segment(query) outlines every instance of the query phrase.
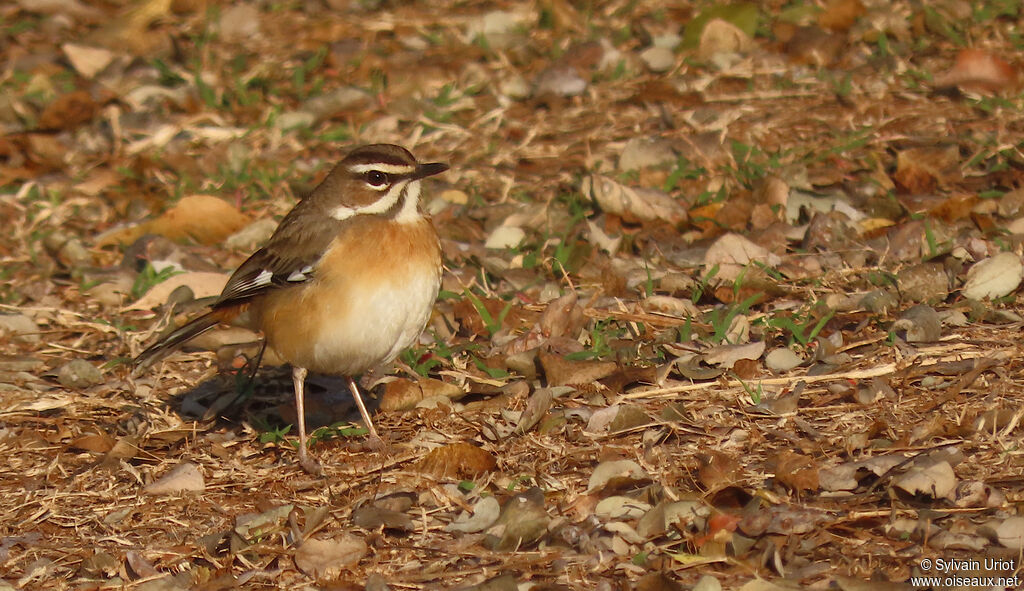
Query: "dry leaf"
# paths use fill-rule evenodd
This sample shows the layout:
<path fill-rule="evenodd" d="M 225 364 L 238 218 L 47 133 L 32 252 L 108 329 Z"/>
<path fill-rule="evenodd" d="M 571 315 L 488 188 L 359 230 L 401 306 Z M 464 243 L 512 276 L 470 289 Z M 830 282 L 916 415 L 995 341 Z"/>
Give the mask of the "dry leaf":
<path fill-rule="evenodd" d="M 541 316 L 538 325 L 544 337 L 551 338 L 566 336 L 570 338 L 575 338 L 583 327 L 585 320 L 582 309 L 577 304 L 577 295 L 573 290 L 564 295 L 549 302 Z"/>
<path fill-rule="evenodd" d="M 201 492 L 205 490 L 205 482 L 202 474 L 196 465 L 190 462 L 184 462 L 175 467 L 161 478 L 146 486 L 143 490 L 144 494 L 159 495 L 173 494 L 185 492 Z"/>
<path fill-rule="evenodd" d="M 670 165 L 676 163 L 677 157 L 670 141 L 658 138 L 635 137 L 627 142 L 618 160 L 618 169 L 624 171 L 636 170 L 651 167 Z"/>
<path fill-rule="evenodd" d="M 39 128 L 60 130 L 73 129 L 93 118 L 99 110 L 100 105 L 92 98 L 92 94 L 87 90 L 77 90 L 66 94 L 62 94 L 48 104 L 43 112 L 39 117 Z"/>
<path fill-rule="evenodd" d="M 723 452 L 710 449 L 707 455 L 697 457 L 700 464 L 698 471 L 698 479 L 708 491 L 714 492 L 731 485 L 739 480 L 742 473 L 742 468 L 737 459 Z"/>
<path fill-rule="evenodd" d="M 97 246 L 101 247 L 113 244 L 123 245 L 132 243 L 145 234 L 158 234 L 177 241 L 191 240 L 210 245 L 220 243 L 233 234 L 251 223 L 250 217 L 220 198 L 214 196 L 198 194 L 184 197 L 174 206 L 166 211 L 157 218 L 129 227 L 112 230 L 100 235 L 96 240 Z"/>
<path fill-rule="evenodd" d="M 113 465 L 117 465 L 123 460 L 134 458 L 139 453 L 138 440 L 138 436 L 125 436 L 118 439 L 114 445 L 104 457 L 102 463 L 108 466 Z"/>
<path fill-rule="evenodd" d="M 493 577 L 477 584 L 460 588 L 459 591 L 518 591 L 519 587 L 514 576 L 506 574 Z"/>
<path fill-rule="evenodd" d="M 475 301 L 468 297 L 457 300 L 453 307 L 453 313 L 456 321 L 461 325 L 463 333 L 470 336 L 483 337 L 490 337 L 488 324 L 476 306 L 481 305 L 493 321 L 500 318 L 504 318 L 506 326 L 511 324 L 511 313 L 506 313 L 507 302 L 496 298 L 481 298 Z"/>
<path fill-rule="evenodd" d="M 964 481 L 957 485 L 955 506 L 963 508 L 994 508 L 1003 506 L 1007 501 L 1005 494 L 1000 490 L 981 481 Z"/>
<path fill-rule="evenodd" d="M 601 433 L 607 431 L 611 423 L 617 415 L 621 405 L 615 404 L 593 411 L 584 430 L 590 433 Z"/>
<path fill-rule="evenodd" d="M 522 434 L 527 432 L 531 429 L 546 415 L 552 404 L 553 396 L 550 388 L 542 388 L 537 390 L 531 395 L 515 429 L 515 433 Z"/>
<path fill-rule="evenodd" d="M 521 227 L 502 225 L 493 230 L 486 240 L 484 246 L 489 249 L 513 249 L 519 246 L 525 237 L 525 232 Z"/>
<path fill-rule="evenodd" d="M 939 87 L 957 86 L 966 90 L 994 93 L 1015 86 L 1018 80 L 1018 73 L 1015 67 L 985 49 L 969 48 L 962 50 L 957 56 L 955 64 L 948 72 L 935 77 L 934 84 Z"/>
<path fill-rule="evenodd" d="M 493 496 L 480 498 L 474 506 L 471 514 L 463 514 L 454 521 L 445 527 L 445 531 L 453 531 L 467 533 L 474 533 L 482 531 L 493 525 L 499 517 L 500 513 L 500 505 L 497 499 Z"/>
<path fill-rule="evenodd" d="M 835 31 L 845 31 L 851 28 L 857 20 L 866 13 L 866 9 L 861 0 L 831 0 L 817 17 L 818 23 L 821 27 Z"/>
<path fill-rule="evenodd" d="M 949 145 L 942 147 L 923 147 L 901 150 L 897 156 L 897 167 L 892 176 L 894 182 L 911 195 L 925 194 L 931 192 L 938 187 L 945 187 L 960 178 L 960 158 L 958 145 Z"/>
<path fill-rule="evenodd" d="M 775 479 L 798 494 L 802 491 L 817 491 L 819 487 L 819 479 L 818 466 L 812 458 L 785 449 L 771 458 L 770 462 L 775 472 Z"/>
<path fill-rule="evenodd" d="M 472 478 L 494 469 L 497 464 L 493 455 L 485 450 L 465 442 L 461 442 L 443 446 L 432 450 L 415 464 L 415 469 L 420 472 L 431 474 L 439 477 L 460 478 Z"/>
<path fill-rule="evenodd" d="M 544 510 L 544 491 L 538 487 L 531 488 L 508 499 L 497 522 L 487 532 L 489 539 L 487 545 L 490 549 L 500 551 L 518 549 L 537 541 L 546 533 L 550 519 Z"/>
<path fill-rule="evenodd" d="M 708 249 L 704 257 L 705 273 L 717 265 L 719 269 L 715 279 L 732 280 L 739 276 L 743 269 L 755 260 L 773 268 L 781 264 L 781 258 L 765 248 L 738 234 L 728 233 L 718 238 Z"/>
<path fill-rule="evenodd" d="M 413 520 L 407 513 L 389 508 L 366 504 L 355 509 L 352 513 L 351 519 L 354 524 L 366 530 L 372 530 L 387 529 L 406 532 L 413 531 L 415 527 Z"/>
<path fill-rule="evenodd" d="M 639 579 L 634 587 L 635 591 L 682 591 L 683 587 L 676 581 L 670 578 L 667 574 L 660 572 L 652 572 L 645 575 Z M 691 589 L 699 591 L 696 586 Z"/>
<path fill-rule="evenodd" d="M 1002 252 L 974 265 L 968 272 L 966 281 L 962 293 L 966 298 L 975 300 L 1000 298 L 1009 294 L 1016 290 L 1021 281 L 1024 268 L 1018 255 L 1011 252 Z"/>
<path fill-rule="evenodd" d="M 314 578 L 335 579 L 339 577 L 343 569 L 353 566 L 368 552 L 367 544 L 362 538 L 347 534 L 339 534 L 333 539 L 323 540 L 315 538 L 306 539 L 295 553 L 295 563 L 297 568 L 307 575 Z"/>
<path fill-rule="evenodd" d="M 1013 516 L 1005 519 L 996 529 L 996 535 L 1000 544 L 1005 547 L 1019 550 L 1024 549 L 1024 517 Z"/>
<path fill-rule="evenodd" d="M 634 223 L 661 220 L 674 224 L 684 221 L 687 217 L 685 209 L 669 195 L 654 189 L 627 187 L 606 176 L 595 174 L 583 178 L 581 192 L 596 203 L 603 211 L 622 217 L 625 221 Z"/>
<path fill-rule="evenodd" d="M 935 499 L 941 499 L 952 498 L 956 485 L 956 478 L 952 467 L 947 461 L 941 461 L 925 466 L 914 466 L 905 473 L 894 480 L 893 485 L 913 495 L 925 495 Z"/>
<path fill-rule="evenodd" d="M 799 366 L 804 360 L 791 349 L 787 347 L 780 347 L 768 352 L 765 356 L 765 366 L 772 371 L 784 372 Z"/>
<path fill-rule="evenodd" d="M 75 190 L 84 194 L 92 196 L 98 195 L 107 189 L 121 182 L 121 176 L 112 170 L 104 169 L 95 169 L 82 181 L 75 185 Z"/>
<path fill-rule="evenodd" d="M 116 440 L 105 433 L 93 433 L 80 436 L 72 440 L 70 444 L 72 448 L 78 449 L 94 453 L 100 453 L 104 454 L 110 451 L 114 447 Z"/>
<path fill-rule="evenodd" d="M 731 368 L 740 360 L 758 360 L 764 352 L 766 346 L 764 341 L 759 341 L 750 343 L 733 345 L 718 345 L 710 349 L 704 353 L 703 358 L 708 365 L 717 366 L 725 368 Z"/>
<path fill-rule="evenodd" d="M 90 36 L 93 42 L 117 49 L 127 50 L 137 55 L 141 55 L 161 46 L 167 42 L 166 37 L 152 34 L 148 30 L 152 24 L 169 13 L 172 0 L 141 0 L 143 1 L 130 4 L 124 13 Z"/>
<path fill-rule="evenodd" d="M 615 362 L 609 361 L 583 360 L 579 361 L 567 360 L 558 355 L 541 351 L 538 356 L 544 370 L 548 386 L 561 386 L 577 384 L 590 384 L 613 374 L 618 366 Z"/>
<path fill-rule="evenodd" d="M 115 57 L 113 53 L 106 49 L 75 44 L 73 43 L 65 43 L 61 47 L 73 67 L 84 77 L 90 79 L 102 71 L 112 62 Z"/>
<path fill-rule="evenodd" d="M 648 473 L 638 464 L 632 460 L 616 460 L 602 462 L 595 468 L 588 482 L 587 493 L 592 493 L 600 491 L 614 491 L 634 487 L 650 479 Z"/>
<path fill-rule="evenodd" d="M 123 308 L 123 311 L 142 310 L 149 310 L 165 304 L 172 292 L 182 286 L 188 286 L 196 299 L 220 295 L 223 290 L 229 276 L 221 273 L 201 272 L 188 272 L 172 276 L 165 280 L 155 285 L 138 300 L 130 305 Z"/>
<path fill-rule="evenodd" d="M 670 527 L 674 527 L 680 531 L 685 530 L 687 525 L 698 519 L 704 520 L 710 513 L 710 507 L 698 501 L 673 501 L 664 500 L 657 504 L 638 521 L 636 531 L 642 538 L 649 539 L 661 535 Z"/>
<path fill-rule="evenodd" d="M 684 299 L 661 295 L 651 295 L 642 301 L 641 304 L 646 311 L 659 313 L 678 318 L 695 318 L 700 316 L 700 311 L 694 303 L 689 299 Z"/>
<path fill-rule="evenodd" d="M 56 14 L 74 18 L 84 23 L 95 23 L 101 21 L 105 16 L 103 10 L 75 0 L 17 0 L 24 10 L 46 14 Z"/>
<path fill-rule="evenodd" d="M 939 315 L 932 307 L 922 304 L 918 304 L 905 311 L 893 325 L 891 329 L 904 335 L 906 342 L 937 342 L 941 336 L 941 321 Z"/>
<path fill-rule="evenodd" d="M 737 26 L 725 20 L 716 18 L 707 22 L 701 35 L 698 50 L 698 57 L 703 60 L 707 60 L 719 53 L 743 53 L 748 51 L 755 45 L 749 35 Z"/>
<path fill-rule="evenodd" d="M 287 518 L 295 508 L 294 503 L 268 507 L 260 513 L 249 513 L 236 516 L 233 532 L 247 542 L 252 543 L 256 541 L 262 536 L 275 531 L 279 531 L 284 528 Z"/>
<path fill-rule="evenodd" d="M 817 26 L 809 26 L 797 27 L 790 25 L 791 29 L 783 25 L 777 25 L 776 29 L 781 33 L 785 28 L 785 51 L 792 61 L 799 64 L 808 64 L 820 67 L 825 67 L 835 64 L 839 59 L 847 44 L 845 36 L 825 30 Z"/>
<path fill-rule="evenodd" d="M 416 407 L 421 401 L 438 396 L 442 396 L 450 400 L 457 400 L 466 394 L 459 386 L 431 378 L 422 378 L 415 380 L 400 378 L 387 382 L 380 404 L 380 409 L 385 412 L 392 411 L 408 410 Z"/>

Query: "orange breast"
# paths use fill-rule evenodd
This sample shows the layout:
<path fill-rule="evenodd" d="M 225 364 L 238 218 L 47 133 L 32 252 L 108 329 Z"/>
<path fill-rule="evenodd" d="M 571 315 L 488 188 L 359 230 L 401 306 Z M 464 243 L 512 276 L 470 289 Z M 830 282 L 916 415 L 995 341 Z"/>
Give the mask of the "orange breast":
<path fill-rule="evenodd" d="M 353 375 L 390 361 L 416 340 L 428 320 L 440 286 L 441 256 L 437 234 L 427 218 L 405 223 L 370 217 L 353 226 L 334 242 L 313 270 L 314 279 L 304 284 L 271 292 L 261 302 L 254 314 L 270 345 L 284 360 L 318 373 Z"/>

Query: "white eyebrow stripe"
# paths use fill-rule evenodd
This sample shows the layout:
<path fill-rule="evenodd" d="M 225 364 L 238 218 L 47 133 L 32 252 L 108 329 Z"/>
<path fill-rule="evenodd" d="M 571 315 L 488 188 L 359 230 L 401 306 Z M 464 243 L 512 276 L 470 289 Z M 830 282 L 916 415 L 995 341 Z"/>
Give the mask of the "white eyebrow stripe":
<path fill-rule="evenodd" d="M 384 195 L 376 201 L 368 205 L 358 208 L 354 208 L 342 205 L 335 208 L 329 214 L 331 218 L 342 221 L 356 215 L 371 214 L 378 214 L 386 212 L 394 206 L 400 198 L 402 193 L 409 181 L 403 180 L 392 185 Z"/>
<path fill-rule="evenodd" d="M 351 166 L 350 171 L 361 174 L 373 171 L 378 171 L 389 174 L 397 174 L 402 175 L 414 172 L 417 168 L 416 166 L 403 164 L 377 163 L 370 163 L 368 164 L 355 164 Z"/>

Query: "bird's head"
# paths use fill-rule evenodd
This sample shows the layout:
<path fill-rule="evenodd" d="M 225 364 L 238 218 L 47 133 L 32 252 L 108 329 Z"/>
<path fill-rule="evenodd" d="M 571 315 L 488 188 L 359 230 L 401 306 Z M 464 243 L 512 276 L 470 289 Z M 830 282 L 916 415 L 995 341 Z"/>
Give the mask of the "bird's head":
<path fill-rule="evenodd" d="M 373 215 L 390 217 L 398 221 L 412 221 L 420 217 L 417 209 L 421 179 L 443 172 L 449 168 L 445 163 L 419 163 L 409 151 L 399 146 L 390 144 L 371 144 L 357 148 L 347 155 L 332 171 L 311 197 L 322 200 L 330 216 L 339 221 L 362 215 Z"/>

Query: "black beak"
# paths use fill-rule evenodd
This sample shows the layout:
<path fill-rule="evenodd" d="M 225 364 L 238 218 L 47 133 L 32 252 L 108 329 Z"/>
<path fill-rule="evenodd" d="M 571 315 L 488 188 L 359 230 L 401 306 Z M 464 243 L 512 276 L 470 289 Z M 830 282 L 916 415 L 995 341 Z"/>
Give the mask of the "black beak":
<path fill-rule="evenodd" d="M 448 165 L 444 163 L 426 163 L 422 164 L 419 164 L 415 172 L 411 176 L 412 180 L 420 179 L 441 173 L 449 169 Z"/>

